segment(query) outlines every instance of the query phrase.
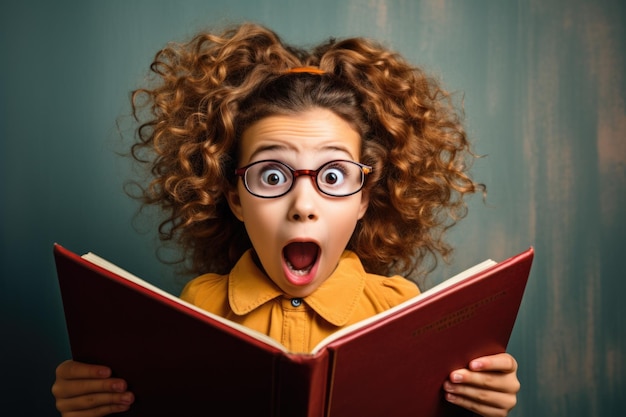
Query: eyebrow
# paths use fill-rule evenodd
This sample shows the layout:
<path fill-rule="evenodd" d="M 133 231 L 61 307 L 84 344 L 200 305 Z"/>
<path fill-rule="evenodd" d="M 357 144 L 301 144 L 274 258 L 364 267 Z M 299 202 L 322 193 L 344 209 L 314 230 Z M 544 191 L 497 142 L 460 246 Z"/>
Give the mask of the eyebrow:
<path fill-rule="evenodd" d="M 266 152 L 285 150 L 290 150 L 287 146 L 275 144 L 271 144 L 273 145 L 268 145 L 262 146 L 258 148 L 250 155 L 250 159 L 252 160 L 259 154 Z"/>
<path fill-rule="evenodd" d="M 250 160 L 252 160 L 258 155 L 266 152 L 279 151 L 289 151 L 291 150 L 295 151 L 295 148 L 292 148 L 283 144 L 269 144 L 267 145 L 263 145 L 256 149 L 250 156 Z M 316 152 L 334 152 L 338 151 L 345 154 L 351 158 L 356 158 L 345 147 L 332 145 L 328 145 L 314 151 Z"/>

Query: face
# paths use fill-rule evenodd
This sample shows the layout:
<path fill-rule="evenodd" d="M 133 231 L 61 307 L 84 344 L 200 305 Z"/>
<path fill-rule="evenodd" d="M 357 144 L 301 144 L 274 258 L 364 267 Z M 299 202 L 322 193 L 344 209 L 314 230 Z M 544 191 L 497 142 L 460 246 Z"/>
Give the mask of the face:
<path fill-rule="evenodd" d="M 264 270 L 276 285 L 291 297 L 305 297 L 317 289 L 332 273 L 355 228 L 357 222 L 366 212 L 368 200 L 363 191 L 344 197 L 332 197 L 319 192 L 312 177 L 304 175 L 296 178 L 292 189 L 285 195 L 275 198 L 263 198 L 254 196 L 246 190 L 242 179 L 238 180 L 237 188 L 229 193 L 227 197 L 232 211 L 238 219 L 244 222 L 248 234 Z M 238 166 L 242 167 L 257 161 L 271 159 L 283 162 L 295 169 L 316 169 L 326 162 L 333 160 L 344 160 L 359 161 L 361 137 L 347 122 L 328 110 L 317 108 L 297 115 L 275 115 L 259 120 L 243 132 Z"/>

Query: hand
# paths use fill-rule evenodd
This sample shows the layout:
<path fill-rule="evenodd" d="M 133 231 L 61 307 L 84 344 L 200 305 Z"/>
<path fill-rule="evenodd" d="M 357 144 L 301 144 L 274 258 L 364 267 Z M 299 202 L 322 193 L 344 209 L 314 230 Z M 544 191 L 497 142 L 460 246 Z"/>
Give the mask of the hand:
<path fill-rule="evenodd" d="M 518 365 L 515 359 L 506 353 L 496 355 L 483 357 L 472 360 L 469 365 L 468 369 L 461 369 L 453 371 L 444 385 L 447 400 L 482 416 L 487 417 L 504 417 L 516 405 L 517 399 L 516 395 L 521 387 L 516 374 Z"/>
<path fill-rule="evenodd" d="M 133 393 L 127 391 L 127 385 L 125 381 L 117 378 L 111 378 L 111 370 L 106 366 L 92 365 L 69 360 L 60 364 L 56 370 L 56 380 L 52 387 L 52 393 L 56 400 L 56 407 L 63 417 L 99 417 L 128 410 L 134 399 Z"/>

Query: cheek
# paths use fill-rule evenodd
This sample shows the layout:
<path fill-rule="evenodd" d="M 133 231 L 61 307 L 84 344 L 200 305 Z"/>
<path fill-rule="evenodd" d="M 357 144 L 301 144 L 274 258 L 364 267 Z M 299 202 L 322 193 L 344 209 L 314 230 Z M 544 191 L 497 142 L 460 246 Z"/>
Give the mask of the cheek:
<path fill-rule="evenodd" d="M 347 242 L 352 235 L 359 219 L 364 215 L 365 211 L 363 210 L 359 199 L 353 202 L 350 207 L 346 207 L 343 209 L 337 209 L 333 210 L 329 213 L 330 219 L 330 232 L 339 238 L 341 235 L 341 241 Z"/>
<path fill-rule="evenodd" d="M 276 223 L 276 210 L 272 208 L 270 204 L 263 204 L 267 202 L 255 200 L 256 201 L 250 201 L 246 198 L 242 198 L 242 220 L 248 233 L 254 244 L 257 239 L 270 237 L 278 227 Z"/>

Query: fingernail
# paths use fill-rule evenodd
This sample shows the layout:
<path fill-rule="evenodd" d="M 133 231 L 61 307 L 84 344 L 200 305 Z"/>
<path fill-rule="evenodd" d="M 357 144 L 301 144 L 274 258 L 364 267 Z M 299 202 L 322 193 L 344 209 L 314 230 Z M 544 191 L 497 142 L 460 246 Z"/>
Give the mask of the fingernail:
<path fill-rule="evenodd" d="M 125 387 L 123 383 L 119 382 L 117 382 L 112 385 L 113 390 L 117 392 L 121 392 L 125 391 Z"/>
<path fill-rule="evenodd" d="M 455 403 L 457 399 L 457 398 L 454 394 L 446 393 L 446 397 L 447 401 L 452 402 L 450 403 Z"/>
<path fill-rule="evenodd" d="M 133 401 L 133 395 L 130 393 L 124 393 L 121 398 L 121 402 L 126 405 L 130 405 Z"/>
<path fill-rule="evenodd" d="M 462 375 L 458 373 L 454 373 L 451 378 L 453 382 L 457 383 L 462 382 L 463 378 L 463 376 Z"/>

